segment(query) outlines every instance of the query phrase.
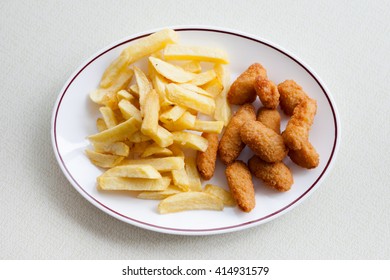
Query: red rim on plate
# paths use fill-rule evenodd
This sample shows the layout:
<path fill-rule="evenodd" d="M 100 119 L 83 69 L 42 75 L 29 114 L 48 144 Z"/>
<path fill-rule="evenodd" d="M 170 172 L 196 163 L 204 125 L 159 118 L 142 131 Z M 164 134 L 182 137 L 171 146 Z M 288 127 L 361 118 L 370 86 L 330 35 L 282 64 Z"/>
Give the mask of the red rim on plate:
<path fill-rule="evenodd" d="M 223 33 L 231 36 L 235 36 L 261 44 L 271 48 L 282 54 L 292 60 L 306 71 L 316 82 L 321 89 L 328 102 L 331 109 L 334 125 L 334 137 L 332 150 L 324 168 L 318 177 L 314 182 L 306 191 L 293 201 L 287 205 L 268 215 L 246 222 L 224 227 L 197 229 L 174 228 L 161 226 L 138 220 L 123 214 L 112 209 L 88 193 L 69 171 L 58 146 L 57 137 L 57 123 L 58 113 L 63 99 L 69 88 L 78 76 L 82 72 L 92 63 L 97 59 L 106 53 L 122 45 L 152 34 L 158 30 L 147 32 L 127 40 L 121 42 L 99 53 L 82 66 L 69 80 L 63 88 L 58 98 L 54 107 L 52 119 L 52 142 L 54 151 L 58 162 L 62 170 L 72 185 L 88 200 L 96 206 L 100 208 L 114 217 L 125 222 L 147 229 L 165 233 L 176 234 L 201 235 L 223 233 L 251 227 L 271 220 L 290 210 L 297 205 L 312 192 L 328 172 L 335 159 L 339 144 L 339 137 L 338 133 L 339 127 L 339 123 L 337 111 L 331 96 L 326 88 L 314 72 L 293 56 L 281 48 L 264 40 L 240 32 L 219 28 L 197 27 L 173 27 L 174 30 L 181 32 L 194 31 Z"/>

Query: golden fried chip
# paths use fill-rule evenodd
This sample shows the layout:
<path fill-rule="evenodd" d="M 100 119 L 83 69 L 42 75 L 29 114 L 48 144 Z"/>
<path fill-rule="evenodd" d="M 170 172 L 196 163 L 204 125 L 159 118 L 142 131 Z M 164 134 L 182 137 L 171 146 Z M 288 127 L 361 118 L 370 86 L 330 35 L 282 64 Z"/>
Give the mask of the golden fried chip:
<path fill-rule="evenodd" d="M 208 194 L 203 192 L 183 192 L 168 197 L 161 201 L 158 206 L 158 210 L 160 214 L 163 214 L 177 212 L 191 210 L 217 210 L 222 211 L 224 206 L 222 200 L 213 195 Z"/>

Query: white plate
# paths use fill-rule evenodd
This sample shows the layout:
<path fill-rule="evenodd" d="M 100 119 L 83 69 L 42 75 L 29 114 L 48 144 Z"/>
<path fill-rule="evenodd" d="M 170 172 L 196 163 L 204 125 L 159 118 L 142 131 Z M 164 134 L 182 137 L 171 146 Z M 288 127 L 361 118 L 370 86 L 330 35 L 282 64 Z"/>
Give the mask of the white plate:
<path fill-rule="evenodd" d="M 140 38 L 144 37 L 158 30 L 140 33 L 121 40 L 98 52 L 79 67 L 65 84 L 55 104 L 52 119 L 52 143 L 57 160 L 66 177 L 79 193 L 95 206 L 119 220 L 150 230 L 172 234 L 203 235 L 230 232 L 252 227 L 269 221 L 287 212 L 304 200 L 317 188 L 331 168 L 339 145 L 339 119 L 333 99 L 326 87 L 316 74 L 305 64 L 286 50 L 267 41 L 244 33 L 220 28 L 194 26 L 174 27 L 180 36 L 180 44 L 205 45 L 224 49 L 229 53 L 232 81 L 252 63 L 259 62 L 266 68 L 270 79 L 277 83 L 290 79 L 296 80 L 312 98 L 318 101 L 318 111 L 310 135 L 310 139 L 320 155 L 320 164 L 316 169 L 308 170 L 296 166 L 288 158 L 284 162 L 293 170 L 294 184 L 289 192 L 279 193 L 267 188 L 258 180 L 254 178 L 257 207 L 250 213 L 241 212 L 238 208 L 227 207 L 222 211 L 191 211 L 162 215 L 156 212 L 158 201 L 143 200 L 137 199 L 126 193 L 99 192 L 96 188 L 96 178 L 102 171 L 90 163 L 83 151 L 89 146 L 86 136 L 96 133 L 95 121 L 99 115 L 98 107 L 89 100 L 88 93 L 97 87 L 104 70 L 115 57 L 128 45 Z M 227 187 L 223 164 L 219 161 L 215 176 L 208 183 Z M 250 154 L 246 148 L 240 158 L 246 160 Z M 283 119 L 282 128 L 284 128 L 287 118 Z M 260 104 L 256 100 L 256 109 Z"/>

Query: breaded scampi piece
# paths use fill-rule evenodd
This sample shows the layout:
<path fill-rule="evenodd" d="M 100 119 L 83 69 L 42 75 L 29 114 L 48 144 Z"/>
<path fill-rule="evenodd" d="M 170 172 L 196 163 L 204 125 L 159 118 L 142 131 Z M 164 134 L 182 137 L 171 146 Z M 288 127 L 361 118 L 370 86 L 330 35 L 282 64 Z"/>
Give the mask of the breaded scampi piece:
<path fill-rule="evenodd" d="M 227 180 L 231 193 L 237 204 L 244 212 L 250 212 L 255 206 L 255 197 L 254 186 L 252 180 L 252 176 L 248 168 L 244 162 L 240 161 L 235 161 L 228 165 L 225 171 L 226 176 Z"/>
<path fill-rule="evenodd" d="M 264 107 L 260 107 L 258 111 L 257 112 L 257 121 L 261 122 L 262 123 L 267 127 L 273 130 L 277 133 L 280 134 L 280 128 L 281 118 L 280 114 L 277 110 L 273 109 L 268 109 Z"/>
<path fill-rule="evenodd" d="M 209 133 L 203 132 L 201 136 L 208 140 L 208 147 L 206 151 L 204 152 L 198 151 L 196 160 L 197 166 L 199 173 L 204 180 L 208 180 L 212 178 L 214 174 L 216 162 L 218 147 L 218 134 L 214 133 Z"/>
<path fill-rule="evenodd" d="M 283 162 L 269 163 L 262 160 L 257 156 L 254 156 L 249 159 L 248 164 L 250 170 L 253 175 L 258 178 L 262 180 L 267 186 L 271 187 L 280 192 L 284 192 L 290 190 L 292 185 L 294 181 L 291 171 Z"/>
<path fill-rule="evenodd" d="M 279 104 L 279 99 L 280 95 L 277 86 L 271 81 L 266 78 L 261 77 L 263 76 L 259 76 L 255 79 L 254 86 L 255 90 L 258 96 L 264 107 L 271 109 L 276 109 Z"/>
<path fill-rule="evenodd" d="M 306 141 L 306 142 L 302 144 L 302 148 L 298 150 L 289 150 L 289 151 L 288 155 L 293 162 L 299 166 L 309 169 L 316 168 L 319 164 L 319 155 L 313 146 L 309 141 Z"/>
<path fill-rule="evenodd" d="M 267 127 L 260 122 L 256 121 L 248 121 L 241 127 L 240 134 L 242 141 L 257 155 L 263 160 L 270 163 L 275 162 L 282 161 L 287 154 L 288 150 L 284 144 L 282 136 L 278 134 L 273 130 Z"/>
<path fill-rule="evenodd" d="M 228 164 L 234 161 L 238 157 L 245 146 L 241 139 L 240 134 L 240 130 L 243 124 L 248 121 L 253 121 L 256 119 L 255 110 L 252 104 L 247 103 L 241 106 L 233 116 L 230 121 L 226 128 L 222 137 L 219 143 L 218 152 L 220 158 L 224 164 Z"/>
<path fill-rule="evenodd" d="M 256 77 L 260 76 L 266 79 L 267 75 L 266 71 L 260 63 L 254 63 L 247 68 L 232 84 L 227 95 L 227 99 L 230 104 L 241 105 L 247 103 L 253 103 L 256 98 L 256 92 L 254 86 L 254 82 Z"/>
<path fill-rule="evenodd" d="M 308 140 L 309 136 L 309 132 L 313 122 L 317 109 L 317 103 L 314 99 L 306 98 L 298 105 L 295 108 L 292 116 L 288 122 L 285 130 L 282 134 L 284 141 L 288 148 L 293 150 L 297 150 L 301 149 L 303 144 Z"/>
<path fill-rule="evenodd" d="M 286 80 L 278 85 L 277 87 L 280 95 L 280 106 L 284 113 L 291 116 L 293 113 L 294 108 L 304 99 L 308 97 L 308 95 L 303 91 L 302 87 L 292 80 Z"/>

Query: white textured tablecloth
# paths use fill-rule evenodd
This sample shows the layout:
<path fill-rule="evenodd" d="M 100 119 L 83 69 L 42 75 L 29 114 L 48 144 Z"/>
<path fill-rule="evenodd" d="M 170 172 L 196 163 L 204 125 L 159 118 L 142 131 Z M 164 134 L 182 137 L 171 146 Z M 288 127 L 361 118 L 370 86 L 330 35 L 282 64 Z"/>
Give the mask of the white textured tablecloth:
<path fill-rule="evenodd" d="M 20 1 L 2 0 L 0 4 L 0 114 L 1 118 L 0 143 L 0 259 L 280 259 L 390 259 L 390 254 L 390 159 L 390 89 L 390 5 L 388 1 L 179 1 Z M 243 231 L 221 235 L 197 237 L 167 235 L 144 230 L 121 222 L 100 211 L 78 194 L 62 174 L 53 154 L 50 137 L 50 121 L 54 103 L 61 88 L 70 75 L 84 60 L 103 47 L 123 37 L 148 29 L 181 24 L 212 25 L 240 30 L 267 39 L 291 51 L 312 67 L 327 85 L 333 95 L 341 117 L 341 147 L 333 170 L 318 190 L 306 201 L 285 215 L 269 223 Z"/>

